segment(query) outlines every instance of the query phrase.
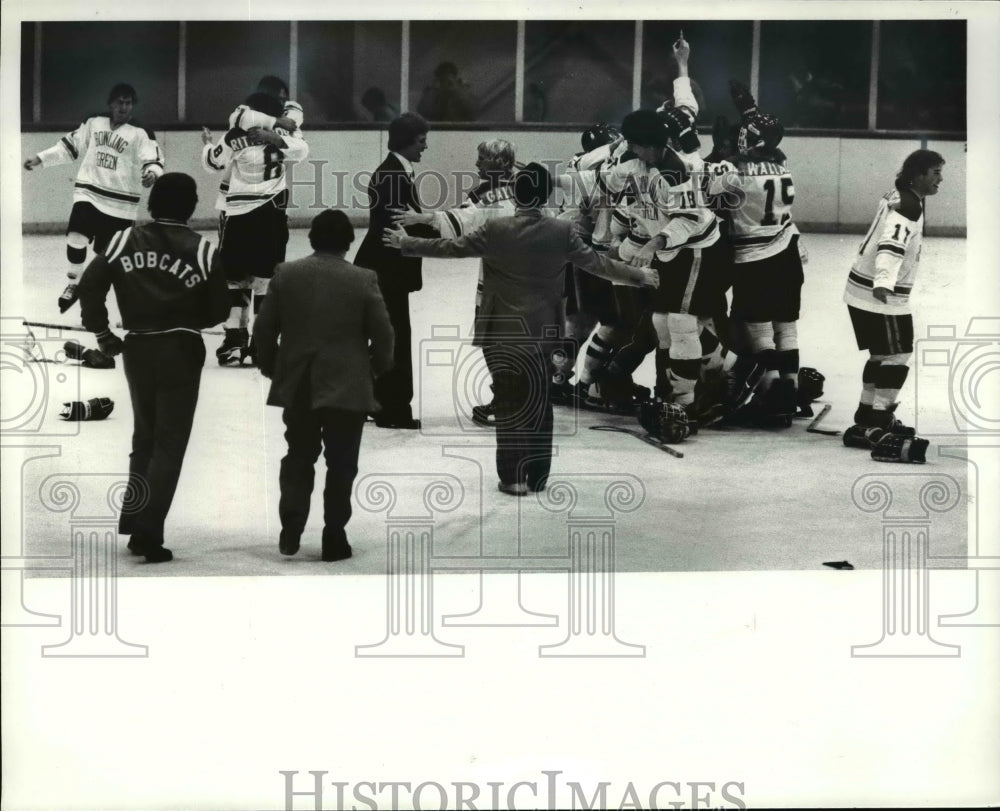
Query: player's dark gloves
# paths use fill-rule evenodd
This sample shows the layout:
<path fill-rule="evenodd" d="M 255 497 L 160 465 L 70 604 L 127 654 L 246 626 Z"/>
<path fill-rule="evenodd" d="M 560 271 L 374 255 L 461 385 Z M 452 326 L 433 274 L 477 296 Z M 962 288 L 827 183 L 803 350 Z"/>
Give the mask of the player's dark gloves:
<path fill-rule="evenodd" d="M 699 151 L 700 143 L 695 126 L 694 116 L 685 108 L 673 107 L 659 113 L 660 117 L 663 122 L 670 137 L 677 140 L 683 152 L 688 153 Z"/>
<path fill-rule="evenodd" d="M 886 462 L 925 463 L 926 451 L 929 445 L 928 440 L 915 437 L 909 437 L 885 432 L 872 447 L 871 456 L 873 460 Z"/>
<path fill-rule="evenodd" d="M 731 79 L 729 83 L 731 97 L 742 118 L 745 119 L 755 114 L 758 110 L 756 101 L 753 95 L 747 86 L 737 80 Z"/>
<path fill-rule="evenodd" d="M 100 350 L 105 354 L 112 357 L 121 353 L 124 347 L 124 342 L 114 333 L 110 329 L 106 329 L 96 334 L 96 336 Z"/>
<path fill-rule="evenodd" d="M 82 365 L 86 367 L 102 369 L 109 368 L 115 368 L 115 359 L 98 349 L 85 349 L 82 345 L 75 341 L 67 341 L 64 345 L 64 351 L 68 359 L 82 361 Z"/>
<path fill-rule="evenodd" d="M 58 298 L 58 306 L 61 313 L 65 313 L 78 299 L 78 285 L 74 282 L 70 282 Z"/>

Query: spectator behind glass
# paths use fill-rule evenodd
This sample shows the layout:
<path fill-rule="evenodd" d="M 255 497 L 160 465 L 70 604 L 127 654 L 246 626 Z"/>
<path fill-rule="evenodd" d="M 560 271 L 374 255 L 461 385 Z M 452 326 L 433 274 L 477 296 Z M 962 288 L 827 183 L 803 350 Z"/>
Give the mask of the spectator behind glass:
<path fill-rule="evenodd" d="M 457 66 L 453 62 L 447 61 L 439 64 L 434 72 L 434 77 L 430 85 L 426 86 L 417 107 L 417 111 L 428 120 L 454 122 L 475 120 L 477 114 L 475 101 L 472 95 L 471 88 L 460 76 Z"/>
<path fill-rule="evenodd" d="M 524 111 L 524 121 L 546 121 L 548 114 L 548 103 L 546 94 L 542 85 L 536 82 L 532 82 L 526 86 L 525 90 Z"/>
<path fill-rule="evenodd" d="M 363 108 L 370 116 L 372 121 L 382 121 L 386 122 L 391 121 L 399 115 L 398 110 L 392 105 L 388 101 L 383 90 L 378 87 L 370 87 L 363 94 L 360 101 Z"/>

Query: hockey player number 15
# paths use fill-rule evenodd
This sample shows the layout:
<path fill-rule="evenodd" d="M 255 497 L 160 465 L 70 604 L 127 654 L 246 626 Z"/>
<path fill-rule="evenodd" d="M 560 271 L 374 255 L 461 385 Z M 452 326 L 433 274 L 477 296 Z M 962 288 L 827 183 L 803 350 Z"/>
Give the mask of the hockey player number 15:
<path fill-rule="evenodd" d="M 763 185 L 765 192 L 765 208 L 764 215 L 761 225 L 768 226 L 778 225 L 779 223 L 774 213 L 774 204 L 776 188 L 774 179 L 768 179 Z M 782 177 L 781 182 L 781 203 L 787 208 L 794 202 L 794 189 L 791 177 Z M 780 225 L 790 221 L 790 212 L 785 211 L 781 216 Z"/>

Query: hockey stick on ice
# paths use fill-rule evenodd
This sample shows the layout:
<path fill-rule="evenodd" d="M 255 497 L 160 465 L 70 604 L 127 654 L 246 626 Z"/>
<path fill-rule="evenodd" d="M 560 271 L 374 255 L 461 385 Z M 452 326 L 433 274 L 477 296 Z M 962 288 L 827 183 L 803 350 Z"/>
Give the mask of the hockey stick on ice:
<path fill-rule="evenodd" d="M 633 436 L 677 458 L 683 458 L 684 454 L 661 442 L 648 434 L 644 434 L 632 429 L 616 426 L 600 425 L 590 426 L 590 430 L 601 431 L 610 431 L 628 434 Z"/>
<path fill-rule="evenodd" d="M 201 328 L 200 333 L 204 335 L 217 335 L 219 336 L 224 335 L 224 330 L 202 329 Z M 122 329 L 122 323 L 119 321 L 115 323 L 115 329 Z"/>
<path fill-rule="evenodd" d="M 34 327 L 65 330 L 81 332 L 91 332 L 83 326 L 43 322 L 39 322 L 23 320 L 23 325 L 27 327 Z M 202 329 L 200 332 L 205 335 L 222 335 L 225 333 L 221 330 Z M 115 329 L 122 329 L 122 323 L 119 321 L 115 323 Z"/>
<path fill-rule="evenodd" d="M 840 435 L 840 431 L 834 430 L 825 430 L 818 427 L 819 423 L 823 420 L 833 407 L 828 403 L 823 406 L 820 412 L 816 415 L 807 428 L 807 432 L 816 433 L 829 436 L 836 436 Z"/>
<path fill-rule="evenodd" d="M 23 325 L 27 327 L 34 327 L 54 329 L 59 329 L 82 332 L 91 332 L 82 326 L 81 326 L 43 322 L 36 322 L 23 319 Z"/>

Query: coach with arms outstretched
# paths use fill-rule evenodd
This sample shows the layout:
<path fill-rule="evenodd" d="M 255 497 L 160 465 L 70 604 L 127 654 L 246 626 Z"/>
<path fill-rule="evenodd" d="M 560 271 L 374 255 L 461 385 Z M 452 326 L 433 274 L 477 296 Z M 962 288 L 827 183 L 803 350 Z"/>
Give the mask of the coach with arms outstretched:
<path fill-rule="evenodd" d="M 406 235 L 400 228 L 386 232 L 386 243 L 400 248 L 403 254 L 450 258 L 485 257 L 483 300 L 475 326 L 474 344 L 482 347 L 493 379 L 497 437 L 497 464 L 500 491 L 514 496 L 544 489 L 548 478 L 552 453 L 552 430 L 551 373 L 543 339 L 552 335 L 558 344 L 564 319 L 563 294 L 565 268 L 568 262 L 587 272 L 630 286 L 657 286 L 658 274 L 648 268 L 633 267 L 600 255 L 582 241 L 571 222 L 544 216 L 542 210 L 554 186 L 551 176 L 542 164 L 531 163 L 514 177 L 515 216 L 492 219 L 468 235 L 455 239 L 422 239 Z"/>

